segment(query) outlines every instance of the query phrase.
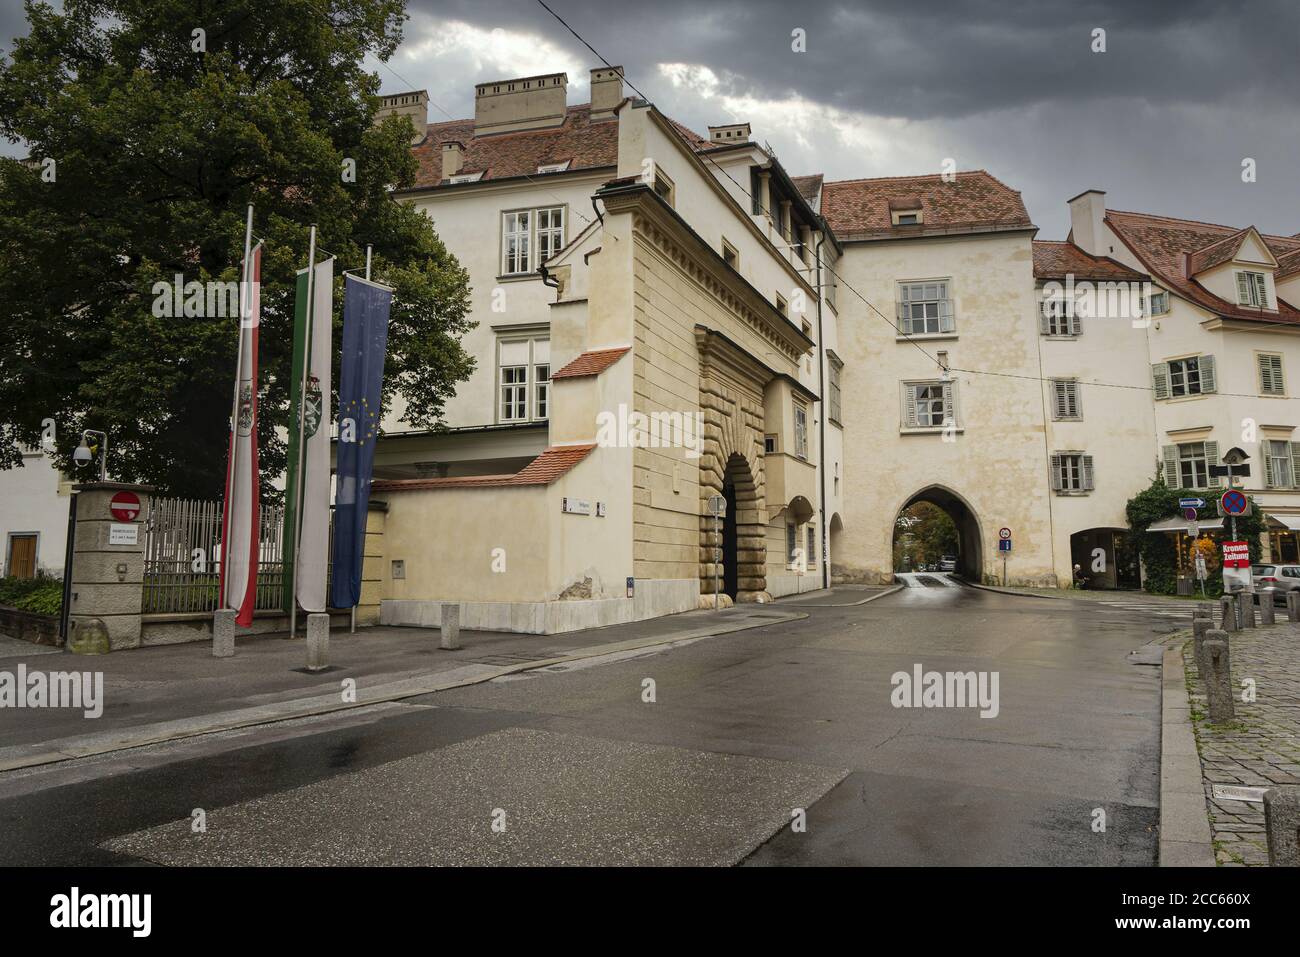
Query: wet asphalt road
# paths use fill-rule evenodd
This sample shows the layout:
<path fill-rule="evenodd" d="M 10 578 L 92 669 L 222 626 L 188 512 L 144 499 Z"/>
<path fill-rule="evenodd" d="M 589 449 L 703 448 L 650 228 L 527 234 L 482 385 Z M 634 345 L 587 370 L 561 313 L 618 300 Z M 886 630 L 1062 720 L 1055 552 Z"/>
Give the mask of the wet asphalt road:
<path fill-rule="evenodd" d="M 0 864 L 521 863 L 980 865 L 1152 865 L 1155 859 L 1159 762 L 1159 675 L 1156 667 L 1130 663 L 1129 652 L 1187 623 L 1139 607 L 1014 597 L 961 587 L 918 585 L 866 605 L 842 605 L 853 593 L 798 603 L 811 617 L 627 660 L 579 664 L 325 718 L 289 722 L 0 776 Z M 998 716 L 983 719 L 974 708 L 895 708 L 891 675 L 921 670 L 998 673 Z M 189 817 L 201 807 L 208 830 L 195 833 Z M 803 810 L 806 830 L 789 826 Z"/>

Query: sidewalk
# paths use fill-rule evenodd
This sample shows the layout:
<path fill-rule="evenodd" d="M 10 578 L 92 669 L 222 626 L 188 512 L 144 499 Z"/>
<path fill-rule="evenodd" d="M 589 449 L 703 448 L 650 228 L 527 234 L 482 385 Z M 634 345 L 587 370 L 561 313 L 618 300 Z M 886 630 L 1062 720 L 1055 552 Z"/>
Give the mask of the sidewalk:
<path fill-rule="evenodd" d="M 1196 602 L 1205 600 L 1216 601 L 1216 599 L 1202 599 L 1199 595 L 1189 596 L 1172 596 L 1151 594 L 1140 590 L 1099 590 L 1064 588 L 1046 588 L 1011 586 L 993 586 L 968 582 L 973 587 L 1004 594 L 1046 598 L 1098 601 L 1112 603 L 1129 601 L 1168 606 L 1179 609 L 1185 609 L 1189 619 Z"/>
<path fill-rule="evenodd" d="M 1215 786 L 1265 788 L 1271 785 L 1300 785 L 1300 623 L 1283 622 L 1273 626 L 1230 633 L 1229 640 L 1235 704 L 1235 721 L 1216 726 L 1208 721 L 1206 696 L 1193 659 L 1193 643 L 1189 641 L 1181 649 L 1205 797 L 1217 863 L 1230 866 L 1268 866 L 1262 802 L 1232 799 L 1215 793 Z M 1245 678 L 1255 681 L 1256 701 L 1247 703 L 1241 700 Z"/>
<path fill-rule="evenodd" d="M 0 711 L 0 771 L 253 725 L 353 708 L 473 684 L 511 673 L 589 657 L 635 653 L 643 649 L 807 618 L 806 612 L 747 603 L 731 609 L 697 611 L 635 623 L 552 636 L 461 631 L 461 651 L 440 651 L 437 629 L 381 627 L 331 634 L 328 670 L 312 674 L 305 672 L 306 642 L 278 636 L 237 638 L 235 658 L 213 659 L 209 642 L 142 649 L 99 656 L 79 656 L 28 645 L 20 650 L 10 643 L 0 646 L 0 671 L 16 675 L 21 664 L 30 672 L 85 671 L 103 673 L 103 715 L 93 720 L 74 708 L 5 708 Z M 355 700 L 345 700 L 344 681 L 355 681 Z"/>

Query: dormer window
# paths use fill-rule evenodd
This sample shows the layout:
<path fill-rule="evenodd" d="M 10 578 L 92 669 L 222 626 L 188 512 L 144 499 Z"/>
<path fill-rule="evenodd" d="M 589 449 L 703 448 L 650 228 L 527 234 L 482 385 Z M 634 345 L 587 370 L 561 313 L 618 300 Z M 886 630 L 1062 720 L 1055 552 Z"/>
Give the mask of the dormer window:
<path fill-rule="evenodd" d="M 471 173 L 466 173 L 453 175 L 448 178 L 448 183 L 453 185 L 467 183 L 471 183 L 480 181 L 483 175 L 483 170 Z"/>
<path fill-rule="evenodd" d="M 923 225 L 924 219 L 921 196 L 912 196 L 896 197 L 889 199 L 888 206 L 891 216 L 891 225 L 896 226 Z"/>
<path fill-rule="evenodd" d="M 1263 272 L 1241 271 L 1236 273 L 1238 300 L 1239 305 L 1261 308 L 1269 308 L 1267 295 L 1266 276 Z"/>
<path fill-rule="evenodd" d="M 540 165 L 536 168 L 539 174 L 555 173 L 567 171 L 571 163 L 571 160 L 566 160 L 562 162 Z"/>
<path fill-rule="evenodd" d="M 921 223 L 921 210 L 906 212 L 900 212 L 896 214 L 895 225 L 917 225 Z"/>

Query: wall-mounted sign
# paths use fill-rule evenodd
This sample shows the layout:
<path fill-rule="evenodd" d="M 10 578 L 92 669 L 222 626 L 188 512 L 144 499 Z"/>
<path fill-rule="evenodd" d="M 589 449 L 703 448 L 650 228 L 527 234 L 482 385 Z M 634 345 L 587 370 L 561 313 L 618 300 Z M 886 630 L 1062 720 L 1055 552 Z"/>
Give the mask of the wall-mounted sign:
<path fill-rule="evenodd" d="M 116 523 L 109 526 L 109 545 L 138 545 L 138 533 L 139 525 Z"/>
<path fill-rule="evenodd" d="M 571 514 L 590 515 L 592 510 L 591 501 L 574 498 L 565 497 L 562 500 L 562 513 Z"/>
<path fill-rule="evenodd" d="M 634 598 L 635 581 L 634 577 L 627 577 L 626 580 L 627 598 Z"/>
<path fill-rule="evenodd" d="M 1007 540 L 1011 539 L 1011 529 L 1008 527 L 1002 527 L 999 531 L 999 540 Z"/>
<path fill-rule="evenodd" d="M 606 503 L 597 501 L 596 506 L 596 517 L 606 517 Z"/>

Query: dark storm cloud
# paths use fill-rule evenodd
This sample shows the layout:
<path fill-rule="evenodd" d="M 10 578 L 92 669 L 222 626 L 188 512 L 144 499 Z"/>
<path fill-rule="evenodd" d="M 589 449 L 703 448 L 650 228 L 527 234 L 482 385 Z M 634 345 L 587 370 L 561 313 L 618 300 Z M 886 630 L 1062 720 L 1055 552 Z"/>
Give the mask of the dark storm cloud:
<path fill-rule="evenodd" d="M 765 97 L 783 96 L 793 89 L 812 100 L 872 114 L 927 120 L 1049 101 L 1073 104 L 1135 94 L 1155 104 L 1213 102 L 1245 94 L 1271 101 L 1294 98 L 1300 79 L 1296 47 L 1300 32 L 1300 4 L 1287 0 L 1240 5 L 1214 0 L 1083 2 L 1076 0 L 987 0 L 963 4 L 884 0 L 867 3 L 790 3 L 786 0 L 627 2 L 604 0 L 556 0 L 550 5 L 608 58 L 627 67 L 629 78 L 652 77 L 656 61 L 692 62 L 744 77 L 749 93 Z M 410 10 L 481 26 L 539 32 L 576 52 L 586 53 L 538 4 L 522 0 L 411 0 Z M 808 54 L 791 52 L 791 31 L 806 30 Z M 1107 53 L 1095 54 L 1091 49 L 1093 28 L 1106 29 Z"/>
<path fill-rule="evenodd" d="M 706 67 L 721 79 L 720 93 L 766 102 L 798 100 L 868 118 L 906 120 L 895 136 L 925 145 L 912 150 L 852 149 L 819 129 L 800 139 L 755 116 L 757 137 L 771 142 L 788 167 L 797 172 L 823 171 L 836 178 L 936 171 L 943 157 L 955 157 L 960 168 L 987 168 L 1021 191 L 1044 237 L 1061 238 L 1069 228 L 1063 200 L 1089 186 L 1105 188 L 1110 206 L 1244 225 L 1290 234 L 1300 230 L 1300 112 L 1295 105 L 1300 83 L 1300 5 L 1293 0 L 1263 2 L 1096 0 L 982 0 L 961 4 L 890 0 L 859 3 L 669 0 L 651 3 L 620 0 L 548 0 L 552 7 L 649 97 L 676 110 L 676 118 L 695 127 L 726 121 L 717 98 L 702 100 L 673 89 L 657 65 L 677 62 Z M 411 0 L 412 36 L 432 22 L 462 21 L 475 27 L 535 35 L 590 67 L 597 59 L 532 0 Z M 483 75 L 457 80 L 448 109 L 472 111 L 472 82 L 501 77 Z M 1248 156 L 1258 162 L 1259 182 L 1241 182 L 1241 162 Z M 791 30 L 806 30 L 807 54 L 791 52 Z M 1106 53 L 1092 53 L 1092 31 L 1105 29 Z M 436 62 L 419 70 L 429 84 L 439 79 Z"/>

